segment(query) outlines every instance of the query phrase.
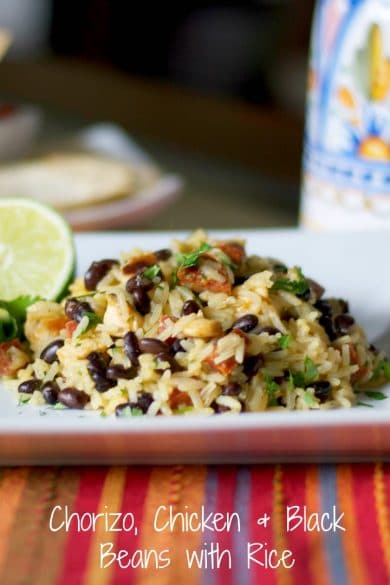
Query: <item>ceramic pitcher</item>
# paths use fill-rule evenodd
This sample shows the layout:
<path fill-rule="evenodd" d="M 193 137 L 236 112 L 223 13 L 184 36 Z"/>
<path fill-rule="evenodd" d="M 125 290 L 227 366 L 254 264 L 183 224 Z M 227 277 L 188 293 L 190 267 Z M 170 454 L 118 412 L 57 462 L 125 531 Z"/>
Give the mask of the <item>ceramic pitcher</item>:
<path fill-rule="evenodd" d="M 311 49 L 309 59 L 306 124 L 303 170 L 301 224 L 314 229 L 369 229 L 390 228 L 390 0 L 318 0 L 313 23 Z"/>

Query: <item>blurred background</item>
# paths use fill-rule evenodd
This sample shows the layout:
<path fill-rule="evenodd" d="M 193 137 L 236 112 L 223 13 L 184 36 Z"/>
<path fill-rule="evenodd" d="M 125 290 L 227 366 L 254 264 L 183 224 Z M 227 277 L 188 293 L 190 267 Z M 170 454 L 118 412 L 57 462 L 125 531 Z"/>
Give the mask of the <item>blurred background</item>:
<path fill-rule="evenodd" d="M 0 65 L 0 93 L 3 117 L 7 117 L 16 103 L 34 105 L 40 121 L 34 127 L 34 141 L 18 154 L 29 155 L 38 146 L 57 143 L 99 121 L 115 124 L 133 138 L 143 151 L 155 161 L 163 173 L 180 177 L 182 189 L 161 205 L 150 205 L 148 211 L 127 220 L 129 226 L 154 229 L 206 227 L 254 227 L 295 225 L 297 219 L 306 81 L 306 66 L 314 0 L 238 0 L 233 2 L 192 0 L 180 3 L 142 3 L 117 0 L 0 0 L 0 26 L 12 32 L 13 41 L 5 58 Z"/>

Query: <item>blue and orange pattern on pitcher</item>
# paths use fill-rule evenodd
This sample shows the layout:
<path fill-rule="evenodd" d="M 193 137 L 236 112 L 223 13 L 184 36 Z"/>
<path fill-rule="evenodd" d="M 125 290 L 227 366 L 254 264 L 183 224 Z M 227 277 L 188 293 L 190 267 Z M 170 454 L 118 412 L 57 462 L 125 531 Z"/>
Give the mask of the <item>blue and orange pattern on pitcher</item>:
<path fill-rule="evenodd" d="M 314 17 L 309 65 L 301 220 L 304 226 L 320 229 L 365 229 L 390 228 L 390 0 L 319 0 Z"/>

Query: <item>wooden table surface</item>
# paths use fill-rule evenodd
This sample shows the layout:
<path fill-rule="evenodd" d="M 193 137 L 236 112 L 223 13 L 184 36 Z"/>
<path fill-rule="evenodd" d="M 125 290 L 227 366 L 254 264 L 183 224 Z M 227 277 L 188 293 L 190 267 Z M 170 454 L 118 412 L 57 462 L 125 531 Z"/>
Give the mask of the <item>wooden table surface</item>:
<path fill-rule="evenodd" d="M 71 131 L 96 121 L 110 121 L 123 126 L 166 169 L 182 175 L 186 183 L 184 195 L 178 203 L 149 222 L 147 227 L 160 229 L 204 227 L 256 227 L 295 224 L 298 206 L 302 131 L 302 122 L 299 118 L 281 111 L 273 111 L 231 100 L 199 95 L 162 82 L 137 79 L 111 69 L 100 66 L 68 60 L 49 59 L 39 62 L 5 62 L 0 67 L 0 90 L 2 95 L 40 105 L 46 115 L 42 139 L 48 136 L 58 138 Z"/>

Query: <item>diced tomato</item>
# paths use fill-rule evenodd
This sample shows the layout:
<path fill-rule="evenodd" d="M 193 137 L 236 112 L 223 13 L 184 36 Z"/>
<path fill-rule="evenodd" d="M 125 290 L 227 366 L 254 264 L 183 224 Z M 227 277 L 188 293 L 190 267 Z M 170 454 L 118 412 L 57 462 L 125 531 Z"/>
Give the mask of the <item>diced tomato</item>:
<path fill-rule="evenodd" d="M 352 383 L 355 384 L 359 382 L 368 372 L 368 368 L 364 366 L 360 365 L 358 354 L 356 348 L 353 344 L 349 344 L 349 348 L 350 358 L 351 363 L 355 365 L 359 365 L 359 370 L 352 375 L 351 378 Z"/>
<path fill-rule="evenodd" d="M 357 383 L 366 376 L 369 370 L 367 367 L 360 367 L 360 369 L 351 376 L 351 380 L 353 384 L 356 384 Z"/>
<path fill-rule="evenodd" d="M 218 292 L 223 292 L 227 294 L 231 294 L 231 284 L 226 275 L 226 279 L 222 281 L 207 279 L 202 274 L 198 267 L 182 268 L 177 271 L 177 277 L 180 285 L 185 286 L 198 293 L 206 290 L 217 293 Z"/>
<path fill-rule="evenodd" d="M 355 346 L 353 344 L 349 344 L 349 348 L 350 360 L 352 364 L 359 364 L 357 351 Z"/>
<path fill-rule="evenodd" d="M 187 393 L 183 392 L 176 388 L 174 388 L 169 398 L 168 403 L 171 409 L 175 410 L 183 406 L 192 406 L 192 401 L 190 397 Z"/>
<path fill-rule="evenodd" d="M 69 320 L 71 321 L 67 321 L 65 325 L 66 335 L 67 338 L 71 338 L 73 334 L 73 333 L 77 327 L 77 322 L 73 320 Z"/>
<path fill-rule="evenodd" d="M 46 320 L 46 326 L 49 331 L 55 336 L 59 334 L 62 329 L 66 326 L 67 322 L 67 317 L 63 316 L 61 316 L 52 318 Z"/>
<path fill-rule="evenodd" d="M 0 376 L 9 376 L 15 373 L 18 368 L 15 369 L 12 364 L 11 353 L 9 352 L 10 348 L 15 347 L 22 350 L 22 346 L 18 338 L 10 341 L 4 342 L 0 344 Z"/>
<path fill-rule="evenodd" d="M 215 360 L 217 356 L 216 348 L 210 355 L 206 357 L 204 361 L 213 369 L 225 376 L 229 375 L 233 371 L 237 364 L 234 356 L 231 357 L 221 362 L 215 363 Z"/>
<path fill-rule="evenodd" d="M 217 247 L 223 251 L 236 265 L 240 265 L 244 261 L 246 256 L 244 247 L 240 243 L 236 242 L 225 242 L 217 244 Z"/>

